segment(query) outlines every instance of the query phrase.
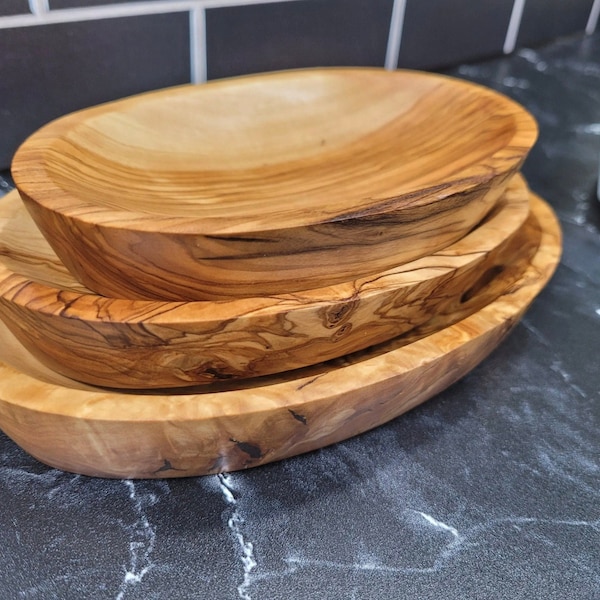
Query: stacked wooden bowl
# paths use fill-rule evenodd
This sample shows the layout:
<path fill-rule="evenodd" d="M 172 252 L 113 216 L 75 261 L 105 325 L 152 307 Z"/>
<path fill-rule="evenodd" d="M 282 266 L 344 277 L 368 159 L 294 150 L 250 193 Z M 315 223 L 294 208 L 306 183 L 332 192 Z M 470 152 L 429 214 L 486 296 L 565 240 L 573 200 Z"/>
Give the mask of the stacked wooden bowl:
<path fill-rule="evenodd" d="M 0 317 L 3 323 L 0 359 L 0 428 L 42 462 L 71 471 L 107 477 L 179 477 L 246 468 L 315 449 L 375 427 L 424 401 L 464 375 L 499 343 L 551 276 L 560 256 L 560 230 L 550 207 L 530 193 L 519 170 L 538 133 L 532 117 L 512 100 L 479 86 L 433 74 L 372 69 L 313 69 L 251 76 L 153 92 L 74 113 L 50 123 L 31 136 L 15 154 L 12 171 L 18 189 L 0 202 Z"/>

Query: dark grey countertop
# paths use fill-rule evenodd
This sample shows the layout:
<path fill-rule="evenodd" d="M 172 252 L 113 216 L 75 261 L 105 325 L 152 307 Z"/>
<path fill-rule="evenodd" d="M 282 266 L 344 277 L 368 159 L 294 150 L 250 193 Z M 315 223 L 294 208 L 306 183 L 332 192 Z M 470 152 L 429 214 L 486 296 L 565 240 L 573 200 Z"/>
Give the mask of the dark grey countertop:
<path fill-rule="evenodd" d="M 600 35 L 559 41 L 539 51 L 523 50 L 510 57 L 455 69 L 451 73 L 495 87 L 526 105 L 540 121 L 540 139 L 523 169 L 532 188 L 555 206 L 564 230 L 564 257 L 557 274 L 506 342 L 469 376 L 417 409 L 375 430 L 335 446 L 272 465 L 227 475 L 167 481 L 119 481 L 94 479 L 57 471 L 36 462 L 0 433 L 0 599 L 28 599 L 306 599 L 592 599 L 600 598 L 600 209 L 596 194 L 600 145 Z"/>

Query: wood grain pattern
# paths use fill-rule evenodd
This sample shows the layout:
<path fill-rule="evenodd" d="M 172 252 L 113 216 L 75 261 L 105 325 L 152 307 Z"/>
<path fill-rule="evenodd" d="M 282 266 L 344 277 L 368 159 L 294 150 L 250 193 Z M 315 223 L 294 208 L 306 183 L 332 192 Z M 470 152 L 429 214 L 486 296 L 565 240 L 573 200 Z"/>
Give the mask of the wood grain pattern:
<path fill-rule="evenodd" d="M 401 338 L 354 355 L 292 374 L 258 380 L 254 386 L 196 394 L 166 395 L 122 394 L 71 382 L 41 365 L 7 332 L 2 334 L 0 374 L 0 427 L 18 444 L 41 461 L 61 469 L 91 475 L 109 477 L 180 477 L 248 468 L 322 447 L 368 430 L 399 415 L 436 394 L 468 372 L 489 354 L 512 328 L 550 278 L 559 260 L 561 245 L 559 225 L 550 208 L 538 198 L 531 201 L 541 237 L 539 248 L 523 276 L 504 294 L 485 307 L 453 325 L 427 333 L 425 326 L 409 345 Z"/>
<path fill-rule="evenodd" d="M 251 76 L 145 94 L 69 115 L 42 128 L 27 140 L 15 155 L 12 171 L 18 189 L 41 230 L 65 264 L 88 288 L 110 297 L 179 300 L 223 299 L 298 291 L 353 280 L 432 253 L 461 238 L 490 210 L 534 143 L 537 133 L 535 121 L 523 108 L 502 95 L 470 83 L 433 74 L 373 69 L 309 69 Z"/>
<path fill-rule="evenodd" d="M 0 202 L 0 316 L 24 345 L 43 362 L 64 375 L 91 384 L 120 388 L 185 387 L 217 381 L 253 377 L 294 369 L 335 358 L 387 340 L 420 325 L 437 313 L 454 312 L 500 272 L 503 276 L 493 290 L 497 296 L 519 276 L 538 246 L 525 224 L 529 213 L 529 192 L 522 178 L 516 176 L 501 201 L 485 221 L 460 241 L 435 254 L 369 277 L 308 292 L 268 297 L 215 302 L 175 303 L 110 299 L 90 293 L 68 274 L 31 220 L 15 192 Z M 480 295 L 478 308 L 493 298 Z"/>

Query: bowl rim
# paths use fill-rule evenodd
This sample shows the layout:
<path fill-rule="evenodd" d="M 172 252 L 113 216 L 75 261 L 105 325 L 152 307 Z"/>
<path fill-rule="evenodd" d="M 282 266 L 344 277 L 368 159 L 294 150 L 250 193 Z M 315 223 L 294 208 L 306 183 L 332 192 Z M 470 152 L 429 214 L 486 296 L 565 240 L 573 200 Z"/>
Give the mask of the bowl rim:
<path fill-rule="evenodd" d="M 320 307 L 329 307 L 396 291 L 415 282 L 414 276 L 402 283 L 397 281 L 412 272 L 444 269 L 449 272 L 464 269 L 466 265 L 454 264 L 450 258 L 444 266 L 434 263 L 442 258 L 465 256 L 475 261 L 488 252 L 489 243 L 496 243 L 499 236 L 504 237 L 504 232 L 488 235 L 486 226 L 498 229 L 493 225 L 503 216 L 525 222 L 531 213 L 529 201 L 532 195 L 525 178 L 520 173 L 512 176 L 502 197 L 507 199 L 502 207 L 500 202 L 478 225 L 457 241 L 429 255 L 374 273 L 336 284 L 294 292 L 217 300 L 176 300 L 134 299 L 104 296 L 91 290 L 83 291 L 70 290 L 32 279 L 7 267 L 0 260 L 0 301 L 5 301 L 42 315 L 99 323 L 106 322 L 106 318 L 99 315 L 120 313 L 134 316 L 109 321 L 116 325 L 144 323 L 160 326 L 195 324 L 229 320 L 249 313 L 267 316 L 273 313 L 300 311 L 313 311 Z M 472 243 L 475 238 L 481 249 L 463 254 L 455 249 Z M 42 304 L 32 305 L 29 301 L 31 297 L 52 299 Z M 18 200 L 18 193 L 13 189 L 5 198 Z M 200 318 L 201 310 L 212 311 L 210 318 Z M 19 290 L 27 286 L 27 294 L 13 293 L 13 289 Z M 506 208 L 512 212 L 508 217 L 503 212 Z M 529 208 L 523 215 L 523 202 Z"/>
<path fill-rule="evenodd" d="M 426 367 L 415 348 L 427 348 L 430 361 L 475 341 L 500 328 L 506 333 L 518 320 L 551 278 L 560 260 L 562 235 L 559 222 L 551 206 L 535 194 L 530 194 L 534 213 L 541 229 L 540 246 L 525 271 L 512 287 L 485 307 L 453 325 L 437 331 L 401 348 L 394 348 L 394 339 L 374 351 L 368 350 L 352 360 L 352 356 L 338 367 L 315 376 L 310 367 L 300 377 L 279 381 L 276 374 L 270 383 L 237 390 L 171 393 L 161 395 L 133 392 L 122 393 L 74 382 L 72 387 L 46 382 L 40 377 L 24 373 L 4 361 L 0 361 L 0 372 L 8 371 L 5 385 L 11 389 L 11 395 L 3 394 L 2 401 L 34 411 L 42 405 L 47 413 L 86 419 L 91 418 L 85 406 L 87 401 L 93 402 L 95 420 L 108 422 L 128 420 L 133 423 L 162 421 L 157 418 L 149 418 L 145 409 L 155 410 L 155 403 L 164 406 L 171 403 L 181 416 L 180 422 L 223 417 L 234 413 L 239 416 L 257 415 L 278 408 L 290 410 L 309 402 L 318 402 L 322 395 L 332 392 L 332 378 L 337 384 L 335 394 L 340 398 L 355 385 L 356 379 L 353 374 L 361 365 L 376 366 L 385 363 L 385 380 L 390 381 L 414 367 Z M 48 392 L 43 399 L 31 393 L 29 386 L 14 385 L 14 380 L 24 377 L 41 386 Z M 364 387 L 380 382 L 381 370 L 373 368 L 363 372 L 361 383 Z M 114 411 L 115 397 L 122 402 L 122 411 Z M 297 394 L 281 393 L 292 388 Z M 398 360 L 398 355 L 404 356 L 405 360 Z M 59 401 L 53 403 L 54 394 Z"/>
<path fill-rule="evenodd" d="M 504 94 L 482 85 L 447 75 L 408 69 L 387 70 L 379 67 L 318 67 L 286 70 L 244 75 L 197 84 L 187 84 L 145 92 L 75 111 L 51 121 L 30 135 L 18 148 L 11 163 L 12 176 L 21 195 L 36 205 L 77 223 L 115 230 L 126 230 L 130 232 L 185 235 L 236 235 L 230 227 L 210 229 L 210 217 L 200 216 L 165 215 L 137 210 L 127 210 L 81 200 L 76 194 L 55 182 L 45 164 L 45 156 L 53 141 L 84 120 L 109 111 L 115 112 L 151 97 L 158 99 L 202 90 L 239 85 L 248 80 L 310 76 L 316 74 L 350 75 L 355 72 L 389 78 L 397 78 L 400 83 L 413 78 L 424 79 L 477 93 L 480 97 L 494 100 L 512 118 L 515 125 L 512 137 L 501 147 L 486 157 L 486 162 L 503 167 L 497 172 L 492 168 L 485 168 L 483 172 L 471 172 L 480 161 L 459 170 L 450 181 L 421 188 L 415 191 L 392 196 L 373 210 L 360 211 L 360 215 L 386 214 L 399 210 L 398 205 L 414 207 L 427 204 L 458 194 L 465 194 L 487 185 L 500 175 L 518 169 L 538 137 L 538 127 L 535 119 L 527 109 Z M 308 209 L 304 218 L 282 223 L 281 217 L 244 232 L 253 233 L 299 229 L 316 224 Z M 358 215 L 351 211 L 345 215 L 317 220 L 319 224 L 332 223 L 341 224 L 355 220 Z"/>

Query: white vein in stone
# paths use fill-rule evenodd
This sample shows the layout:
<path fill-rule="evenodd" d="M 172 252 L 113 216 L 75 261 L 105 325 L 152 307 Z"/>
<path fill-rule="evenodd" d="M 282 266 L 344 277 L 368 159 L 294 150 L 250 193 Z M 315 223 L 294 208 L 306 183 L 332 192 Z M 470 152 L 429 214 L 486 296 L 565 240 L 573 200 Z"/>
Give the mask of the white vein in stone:
<path fill-rule="evenodd" d="M 531 49 L 527 48 L 523 48 L 517 52 L 517 55 L 524 59 L 528 62 L 534 66 L 537 71 L 542 72 L 546 71 L 548 67 L 548 64 L 540 58 L 538 53 Z"/>
<path fill-rule="evenodd" d="M 543 468 L 555 478 L 560 478 L 577 486 L 578 490 L 582 490 L 591 495 L 598 497 L 600 493 L 597 485 L 587 483 L 583 477 L 572 472 L 572 465 L 577 462 L 579 466 L 586 470 L 586 475 L 596 475 L 598 469 L 596 465 L 584 457 L 571 454 L 566 459 L 555 451 L 553 453 L 539 449 L 536 454 L 538 462 Z"/>
<path fill-rule="evenodd" d="M 584 124 L 576 126 L 574 130 L 577 133 L 596 135 L 600 135 L 600 123 L 595 122 L 595 123 Z"/>
<path fill-rule="evenodd" d="M 587 395 L 584 390 L 577 385 L 572 381 L 572 376 L 562 367 L 562 363 L 556 360 L 551 363 L 550 368 L 553 372 L 557 373 L 566 384 L 583 398 L 587 399 Z"/>
<path fill-rule="evenodd" d="M 72 485 L 76 483 L 81 479 L 81 475 L 77 474 L 73 474 L 65 480 L 54 487 L 47 493 L 46 497 L 51 501 L 54 497 L 54 496 L 62 492 L 67 487 Z"/>
<path fill-rule="evenodd" d="M 407 567 L 378 563 L 371 559 L 367 561 L 359 560 L 355 562 L 340 562 L 329 560 L 312 559 L 305 557 L 291 556 L 284 559 L 285 563 L 291 568 L 288 574 L 294 573 L 298 568 L 307 567 L 313 567 L 351 572 L 375 572 L 397 574 L 426 574 L 437 573 L 447 567 L 450 560 L 469 547 L 478 546 L 482 544 L 481 538 L 491 532 L 506 527 L 522 532 L 536 526 L 558 526 L 580 528 L 588 528 L 600 534 L 600 520 L 589 521 L 577 519 L 563 519 L 524 517 L 506 517 L 494 519 L 469 527 L 461 534 L 455 529 L 419 511 L 410 511 L 420 515 L 435 527 L 452 533 L 452 537 L 435 558 L 433 564 L 425 566 Z M 589 571 L 589 568 L 574 557 L 567 559 Z M 596 579 L 600 580 L 596 572 Z"/>
<path fill-rule="evenodd" d="M 237 502 L 231 484 L 231 477 L 226 474 L 218 474 L 218 479 L 220 488 L 226 502 L 232 507 L 232 511 L 227 523 L 229 529 L 236 540 L 241 550 L 241 559 L 244 574 L 242 583 L 237 588 L 239 597 L 243 600 L 251 600 L 249 589 L 251 582 L 252 571 L 256 568 L 257 564 L 254 554 L 253 544 L 245 539 L 242 531 L 242 527 L 245 521 L 237 509 Z"/>
<path fill-rule="evenodd" d="M 455 538 L 460 539 L 460 536 L 457 529 L 442 522 L 436 519 L 430 515 L 426 513 L 419 511 L 413 511 L 422 517 L 429 523 L 433 526 L 440 529 L 448 532 L 452 534 Z"/>
<path fill-rule="evenodd" d="M 501 82 L 505 87 L 522 89 L 526 89 L 530 88 L 530 83 L 528 80 L 511 76 L 507 76 L 502 78 Z"/>
<path fill-rule="evenodd" d="M 550 369 L 558 375 L 563 381 L 563 382 L 580 396 L 585 399 L 587 399 L 587 395 L 584 390 L 573 382 L 572 378 L 566 370 L 562 367 L 562 363 L 557 359 L 550 364 Z M 525 318 L 521 320 L 521 324 L 531 333 L 536 337 L 536 339 L 546 347 L 550 349 L 554 352 L 554 349 L 552 345 L 542 333 Z"/>
<path fill-rule="evenodd" d="M 15 517 L 12 517 L 12 521 L 14 528 L 14 532 L 17 543 L 20 547 L 22 544 L 21 537 L 19 532 L 19 528 L 17 520 Z"/>
<path fill-rule="evenodd" d="M 123 483 L 128 487 L 129 497 L 132 501 L 138 518 L 136 522 L 132 527 L 132 539 L 129 543 L 130 560 L 129 565 L 125 567 L 125 574 L 118 593 L 115 600 L 123 600 L 129 588 L 140 583 L 153 565 L 151 557 L 155 544 L 156 534 L 147 517 L 143 500 L 137 493 L 134 482 L 126 479 Z M 153 505 L 157 500 L 155 494 L 150 494 L 147 499 Z"/>

